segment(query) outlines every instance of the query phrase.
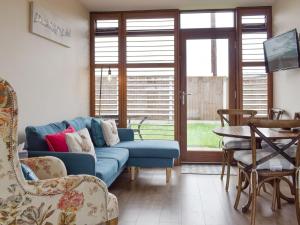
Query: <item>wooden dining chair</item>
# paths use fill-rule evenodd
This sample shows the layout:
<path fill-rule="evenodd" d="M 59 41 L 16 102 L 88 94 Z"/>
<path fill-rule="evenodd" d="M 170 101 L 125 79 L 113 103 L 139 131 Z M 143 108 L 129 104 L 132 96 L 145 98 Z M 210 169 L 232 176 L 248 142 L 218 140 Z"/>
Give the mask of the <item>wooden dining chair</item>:
<path fill-rule="evenodd" d="M 268 119 L 269 118 L 271 120 L 280 120 L 285 112 L 285 110 L 280 108 L 273 108 L 269 109 Z"/>
<path fill-rule="evenodd" d="M 295 202 L 296 208 L 296 212 L 298 223 L 298 225 L 300 225 L 300 170 L 299 159 L 298 161 L 296 175 L 296 191 L 295 195 L 296 197 Z M 297 157 L 298 159 L 300 158 L 298 157 Z"/>
<path fill-rule="evenodd" d="M 286 138 L 290 141 L 284 145 L 279 145 L 271 138 L 266 136 L 259 128 L 282 129 L 300 127 L 300 120 L 266 120 L 252 119 L 249 121 L 249 125 L 251 132 L 251 146 L 252 150 L 236 152 L 235 151 L 234 158 L 238 163 L 239 172 L 238 179 L 238 189 L 234 208 L 237 209 L 239 202 L 244 180 L 246 179 L 250 183 L 249 192 L 249 199 L 246 205 L 242 209 L 243 213 L 247 212 L 252 203 L 251 220 L 251 225 L 255 225 L 256 209 L 256 198 L 261 187 L 265 184 L 271 184 L 273 187 L 272 200 L 272 210 L 275 210 L 276 206 L 280 209 L 281 207 L 281 199 L 285 199 L 292 204 L 293 199 L 289 198 L 281 193 L 280 186 L 280 181 L 285 181 L 289 186 L 293 195 L 296 191 L 295 177 L 297 168 L 299 172 L 300 149 L 300 145 L 295 146 L 295 143 L 299 143 L 300 133 L 291 131 L 286 133 Z M 264 141 L 268 144 L 268 148 L 257 149 L 257 139 L 260 139 Z M 297 208 L 297 215 L 299 220 L 299 208 Z M 292 177 L 293 183 L 287 177 Z M 297 195 L 299 198 L 299 191 Z"/>
<path fill-rule="evenodd" d="M 233 155 L 234 151 L 241 150 L 247 150 L 251 149 L 251 145 L 249 140 L 241 138 L 224 137 L 222 141 L 223 160 L 222 165 L 221 177 L 222 181 L 225 173 L 225 165 L 227 168 L 226 173 L 226 183 L 225 190 L 228 191 L 230 179 L 230 170 L 233 159 Z M 253 110 L 228 109 L 220 109 L 216 111 L 220 117 L 221 122 L 221 126 L 224 127 L 226 124 L 230 126 L 234 125 L 230 122 L 230 117 L 235 116 L 241 116 L 244 118 L 246 117 L 247 119 L 252 118 L 257 114 L 257 111 Z"/>

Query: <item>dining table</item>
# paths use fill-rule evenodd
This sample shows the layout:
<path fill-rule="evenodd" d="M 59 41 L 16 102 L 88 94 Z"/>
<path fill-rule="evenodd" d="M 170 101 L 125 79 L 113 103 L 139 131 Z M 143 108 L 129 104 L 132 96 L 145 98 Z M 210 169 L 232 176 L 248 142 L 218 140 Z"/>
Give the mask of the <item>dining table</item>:
<path fill-rule="evenodd" d="M 224 127 L 218 127 L 214 129 L 213 128 L 213 132 L 219 136 L 226 137 L 242 138 L 247 139 L 251 139 L 251 134 L 250 127 L 248 126 L 226 126 Z M 295 131 L 282 129 L 272 128 L 259 128 L 257 129 L 268 138 L 275 139 L 289 139 L 297 136 L 300 134 L 300 130 L 293 130 Z M 260 136 L 256 135 L 259 140 Z"/>

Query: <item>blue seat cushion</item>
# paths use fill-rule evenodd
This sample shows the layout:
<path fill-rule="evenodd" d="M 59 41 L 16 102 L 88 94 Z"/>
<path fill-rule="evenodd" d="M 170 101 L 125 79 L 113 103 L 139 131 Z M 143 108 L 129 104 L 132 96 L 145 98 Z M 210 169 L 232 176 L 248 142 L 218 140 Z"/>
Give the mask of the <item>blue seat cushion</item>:
<path fill-rule="evenodd" d="M 118 164 L 117 160 L 108 158 L 102 158 L 97 160 L 95 167 L 96 176 L 102 180 L 107 184 L 109 184 L 112 179 L 114 179 L 114 178 L 118 172 Z"/>
<path fill-rule="evenodd" d="M 92 118 L 90 117 L 77 117 L 77 118 L 70 120 L 66 120 L 62 122 L 66 124 L 66 126 L 71 126 L 77 131 L 81 130 L 85 128 L 87 128 L 89 131 L 90 133 L 91 126 L 91 122 Z"/>
<path fill-rule="evenodd" d="M 49 151 L 49 148 L 47 142 L 46 142 L 44 137 L 49 134 L 52 134 L 60 132 L 66 129 L 67 127 L 65 123 L 58 122 L 56 123 L 52 123 L 42 126 L 30 126 L 26 127 L 25 131 L 26 135 L 26 149 L 30 150 L 31 151 Z"/>
<path fill-rule="evenodd" d="M 22 163 L 21 162 L 21 166 L 22 172 L 23 174 L 25 179 L 27 180 L 31 180 L 35 181 L 39 180 L 35 173 L 31 170 L 31 168 L 26 165 Z"/>
<path fill-rule="evenodd" d="M 173 141 L 153 140 L 144 140 L 142 141 L 129 141 L 121 142 L 113 146 L 114 147 L 121 148 L 125 148 L 129 150 L 130 159 L 131 158 L 137 158 L 141 157 L 142 158 L 146 157 L 155 158 L 178 158 L 180 153 L 179 154 L 180 150 L 179 145 L 177 141 Z"/>
<path fill-rule="evenodd" d="M 105 158 L 117 160 L 118 164 L 118 169 L 122 168 L 126 163 L 129 157 L 129 153 L 128 149 L 122 148 L 107 147 L 103 147 L 101 148 L 95 148 L 96 155 L 98 160 Z"/>
<path fill-rule="evenodd" d="M 91 122 L 91 137 L 93 142 L 96 148 L 97 147 L 102 147 L 106 144 L 104 138 L 101 125 L 101 120 L 92 119 Z"/>

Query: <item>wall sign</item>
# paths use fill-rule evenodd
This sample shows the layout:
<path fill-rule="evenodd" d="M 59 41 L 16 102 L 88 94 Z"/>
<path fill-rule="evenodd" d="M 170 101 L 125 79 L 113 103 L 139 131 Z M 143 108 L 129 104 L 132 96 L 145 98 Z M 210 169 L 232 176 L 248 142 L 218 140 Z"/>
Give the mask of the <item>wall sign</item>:
<path fill-rule="evenodd" d="M 30 5 L 31 14 L 30 19 L 30 32 L 37 35 L 58 43 L 67 47 L 70 47 L 72 32 L 71 34 L 71 29 L 62 19 L 58 17 L 48 10 L 40 6 L 40 5 L 35 2 L 31 2 Z"/>

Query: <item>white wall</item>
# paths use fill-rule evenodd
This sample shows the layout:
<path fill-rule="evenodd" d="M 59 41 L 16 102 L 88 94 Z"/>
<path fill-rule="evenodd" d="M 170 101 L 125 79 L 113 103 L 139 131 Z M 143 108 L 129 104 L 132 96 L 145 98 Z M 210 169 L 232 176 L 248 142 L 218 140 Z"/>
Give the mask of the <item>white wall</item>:
<path fill-rule="evenodd" d="M 300 69 L 294 69 L 292 70 L 282 71 L 274 73 L 274 107 L 280 107 L 287 110 L 291 118 L 295 112 L 300 112 Z M 274 4 L 273 9 L 273 23 L 274 35 L 277 35 L 295 28 L 300 32 L 300 18 L 299 20 L 300 12 L 300 0 L 279 0 Z"/>
<path fill-rule="evenodd" d="M 24 137 L 24 128 L 28 125 L 41 125 L 49 122 L 60 121 L 64 119 L 70 119 L 77 116 L 89 114 L 89 11 L 76 1 L 70 0 L 38 0 L 43 7 L 50 10 L 63 19 L 69 24 L 72 30 L 72 39 L 71 48 L 67 48 L 58 44 L 30 33 L 29 32 L 29 0 L 1 0 L 0 5 L 0 77 L 7 79 L 13 86 L 17 93 L 19 105 L 19 133 L 22 141 Z"/>

